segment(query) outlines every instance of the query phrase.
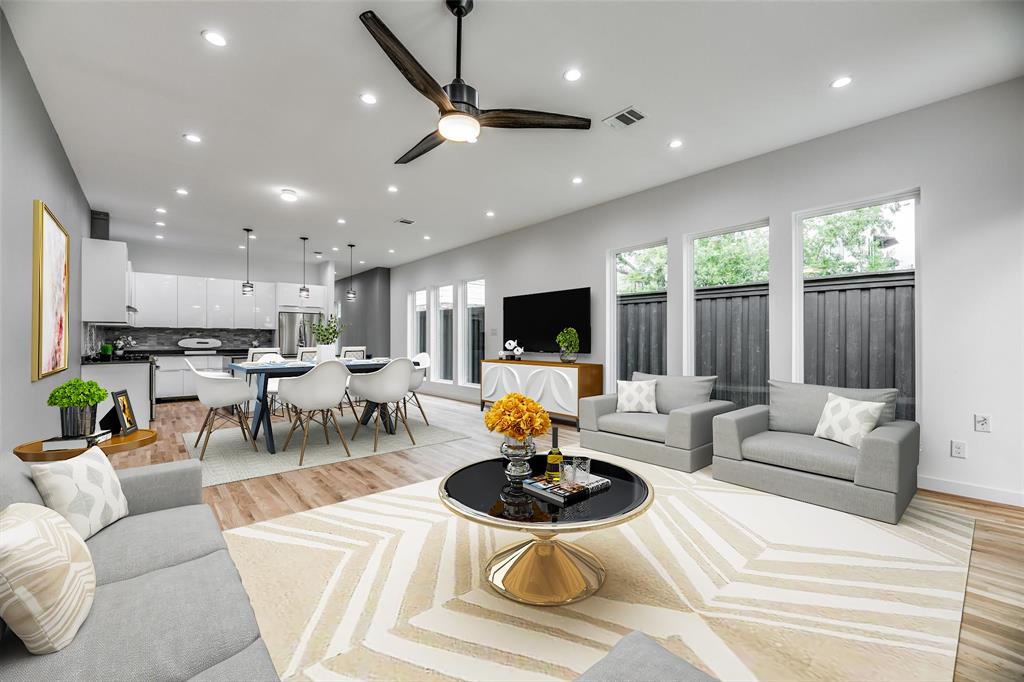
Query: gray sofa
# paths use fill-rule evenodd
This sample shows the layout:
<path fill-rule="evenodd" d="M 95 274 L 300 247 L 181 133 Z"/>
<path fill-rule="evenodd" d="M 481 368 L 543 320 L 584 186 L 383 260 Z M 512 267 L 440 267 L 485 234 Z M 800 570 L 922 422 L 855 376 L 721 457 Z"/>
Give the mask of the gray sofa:
<path fill-rule="evenodd" d="M 624 637 L 601 659 L 577 678 L 574 682 L 718 682 L 717 679 L 703 672 L 665 649 L 659 644 L 641 632 L 634 631 Z"/>
<path fill-rule="evenodd" d="M 261 636 L 248 598 L 211 509 L 202 503 L 200 463 L 189 460 L 117 471 L 131 513 L 86 540 L 93 560 L 98 583 L 89 615 L 72 642 L 62 650 L 48 655 L 32 655 L 10 630 L 0 639 L 0 680 L 140 680 L 151 681 L 192 680 L 258 681 L 279 679 Z M 28 466 L 11 453 L 0 453 L 0 509 L 18 501 L 43 505 L 30 476 Z"/>
<path fill-rule="evenodd" d="M 920 433 L 917 422 L 895 420 L 896 389 L 854 389 L 769 381 L 769 406 L 756 405 L 717 416 L 713 420 L 714 442 L 713 475 L 716 479 L 891 523 L 897 523 L 916 491 Z M 859 449 L 813 436 L 829 392 L 853 399 L 887 403 L 877 427 L 864 437 Z"/>
<path fill-rule="evenodd" d="M 584 398 L 579 401 L 580 419 L 580 443 L 584 447 L 687 472 L 694 472 L 712 463 L 712 418 L 736 408 L 731 401 L 708 400 L 716 377 L 692 377 L 657 375 L 634 372 L 632 381 L 656 380 L 656 406 L 659 413 L 616 412 L 617 396 L 613 394 Z"/>

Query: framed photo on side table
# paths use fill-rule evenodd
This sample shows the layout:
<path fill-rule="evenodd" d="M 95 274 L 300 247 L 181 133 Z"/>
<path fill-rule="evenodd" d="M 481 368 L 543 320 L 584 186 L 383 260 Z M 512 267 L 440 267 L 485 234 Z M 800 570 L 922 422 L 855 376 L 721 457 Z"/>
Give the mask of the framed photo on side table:
<path fill-rule="evenodd" d="M 116 435 L 126 435 L 134 432 L 139 429 L 127 390 L 118 390 L 110 393 L 114 404 L 110 411 L 104 416 L 100 423 L 102 428 L 111 430 Z"/>

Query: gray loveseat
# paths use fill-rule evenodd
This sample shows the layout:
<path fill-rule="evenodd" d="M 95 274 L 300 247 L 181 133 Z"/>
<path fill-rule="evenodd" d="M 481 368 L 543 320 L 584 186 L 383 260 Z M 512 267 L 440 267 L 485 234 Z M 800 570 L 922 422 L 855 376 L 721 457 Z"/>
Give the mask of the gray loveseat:
<path fill-rule="evenodd" d="M 211 509 L 201 501 L 201 467 L 196 459 L 122 470 L 117 472 L 131 513 L 86 540 L 96 571 L 97 587 L 90 613 L 70 645 L 57 652 L 44 655 L 31 655 L 13 632 L 7 631 L 0 642 L 0 680 L 138 680 L 153 681 L 190 680 L 259 681 L 279 679 L 261 636 L 248 598 Z M 43 505 L 30 476 L 28 466 L 11 453 L 0 453 L 0 509 L 18 501 Z"/>
<path fill-rule="evenodd" d="M 694 472 L 712 463 L 712 418 L 736 408 L 731 401 L 708 400 L 716 377 L 693 377 L 656 375 L 634 372 L 632 381 L 656 380 L 656 406 L 659 413 L 616 412 L 617 398 L 614 394 L 584 398 L 579 401 L 580 417 L 580 443 L 584 447 L 687 472 Z"/>
<path fill-rule="evenodd" d="M 714 479 L 720 480 L 891 523 L 897 523 L 916 491 L 920 432 L 917 422 L 895 420 L 896 389 L 854 389 L 769 381 L 769 406 L 756 405 L 714 417 Z M 813 436 L 829 392 L 852 399 L 887 403 L 877 427 L 865 436 L 859 449 Z"/>

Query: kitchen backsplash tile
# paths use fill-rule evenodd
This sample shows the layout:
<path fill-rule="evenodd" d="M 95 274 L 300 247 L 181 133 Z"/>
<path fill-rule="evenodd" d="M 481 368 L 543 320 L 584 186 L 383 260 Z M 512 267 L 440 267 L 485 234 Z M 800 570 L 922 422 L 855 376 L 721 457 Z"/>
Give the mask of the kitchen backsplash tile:
<path fill-rule="evenodd" d="M 274 335 L 274 330 L 189 328 L 144 328 L 90 324 L 86 324 L 83 336 L 83 354 L 87 355 L 98 352 L 103 342 L 111 342 L 123 335 L 131 336 L 137 343 L 136 351 L 176 349 L 178 341 L 183 338 L 192 337 L 214 338 L 221 340 L 223 347 L 230 348 L 239 348 L 272 346 Z"/>

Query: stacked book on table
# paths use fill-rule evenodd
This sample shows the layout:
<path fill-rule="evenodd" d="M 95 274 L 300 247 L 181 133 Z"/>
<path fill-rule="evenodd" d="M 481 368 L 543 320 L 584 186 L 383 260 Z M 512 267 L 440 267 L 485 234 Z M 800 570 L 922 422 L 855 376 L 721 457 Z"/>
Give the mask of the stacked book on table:
<path fill-rule="evenodd" d="M 594 474 L 588 474 L 584 480 L 571 483 L 549 482 L 544 474 L 523 481 L 523 490 L 540 499 L 561 506 L 569 505 L 587 498 L 610 487 L 610 480 Z"/>
<path fill-rule="evenodd" d="M 103 442 L 111 438 L 112 434 L 111 430 L 101 430 L 87 436 L 67 437 L 53 437 L 42 441 L 42 451 L 47 452 L 61 450 L 86 449 Z"/>

